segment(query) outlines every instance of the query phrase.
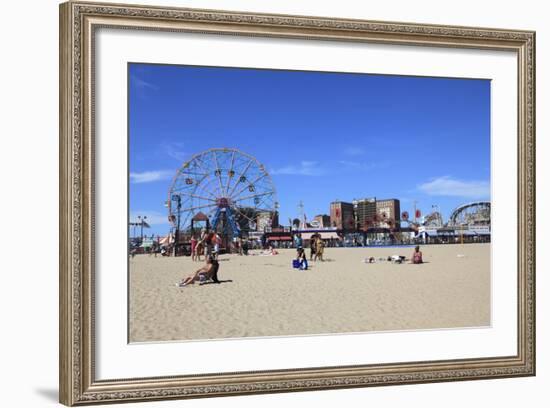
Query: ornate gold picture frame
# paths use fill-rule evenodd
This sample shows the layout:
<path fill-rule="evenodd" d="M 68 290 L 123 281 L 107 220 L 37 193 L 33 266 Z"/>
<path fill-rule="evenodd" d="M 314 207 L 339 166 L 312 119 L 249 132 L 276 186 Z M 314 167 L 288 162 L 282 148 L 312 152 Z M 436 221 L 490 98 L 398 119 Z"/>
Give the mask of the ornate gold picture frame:
<path fill-rule="evenodd" d="M 204 397 L 371 386 L 527 376 L 535 375 L 535 33 L 530 31 L 428 25 L 220 11 L 76 2 L 68 2 L 60 5 L 60 349 L 60 402 L 67 405 Z M 111 29 L 230 35 L 293 39 L 440 47 L 452 49 L 503 50 L 517 55 L 517 162 L 518 209 L 517 250 L 517 270 L 517 352 L 513 355 L 460 359 L 379 364 L 364 364 L 360 361 L 353 365 L 245 372 L 230 372 L 163 377 L 100 379 L 96 377 L 95 316 L 95 203 L 95 77 L 95 32 L 106 27 Z"/>

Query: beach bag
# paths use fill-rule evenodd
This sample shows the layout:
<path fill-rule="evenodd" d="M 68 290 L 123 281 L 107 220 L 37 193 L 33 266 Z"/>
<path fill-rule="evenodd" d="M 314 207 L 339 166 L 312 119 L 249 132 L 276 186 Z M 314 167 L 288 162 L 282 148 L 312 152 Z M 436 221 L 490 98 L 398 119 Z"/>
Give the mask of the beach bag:
<path fill-rule="evenodd" d="M 300 266 L 300 261 L 296 259 L 295 258 L 292 262 L 292 264 L 293 268 L 297 268 L 297 270 Z"/>

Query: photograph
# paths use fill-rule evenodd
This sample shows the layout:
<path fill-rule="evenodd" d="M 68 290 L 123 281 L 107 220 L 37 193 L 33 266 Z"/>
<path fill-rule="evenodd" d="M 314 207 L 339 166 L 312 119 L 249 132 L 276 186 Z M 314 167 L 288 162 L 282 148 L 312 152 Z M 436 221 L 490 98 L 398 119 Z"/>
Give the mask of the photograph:
<path fill-rule="evenodd" d="M 58 289 L 44 292 L 58 293 L 59 401 L 66 406 L 267 394 L 276 394 L 392 386 L 391 394 L 431 383 L 446 402 L 450 382 L 507 378 L 503 383 L 536 376 L 537 370 L 536 281 L 536 40 L 542 23 L 496 15 L 493 8 L 478 7 L 476 17 L 433 13 L 436 6 L 404 13 L 382 4 L 346 14 L 343 9 L 265 7 L 219 9 L 202 6 L 107 4 L 76 0 L 59 4 L 59 54 L 59 64 L 59 92 L 58 109 L 59 136 L 58 187 L 58 222 Z M 41 117 L 17 123 L 43 124 Z M 517 6 L 509 16 L 522 17 Z"/>
<path fill-rule="evenodd" d="M 457 78 L 353 72 L 331 72 L 144 63 L 137 61 L 127 63 L 128 161 L 128 343 L 132 343 L 320 335 L 492 327 L 491 294 L 491 78 Z"/>

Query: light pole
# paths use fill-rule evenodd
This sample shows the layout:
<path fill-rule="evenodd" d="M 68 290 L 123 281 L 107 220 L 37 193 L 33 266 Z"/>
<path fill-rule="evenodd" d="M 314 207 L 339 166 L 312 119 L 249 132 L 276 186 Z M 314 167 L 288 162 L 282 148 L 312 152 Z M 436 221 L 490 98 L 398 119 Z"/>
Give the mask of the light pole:
<path fill-rule="evenodd" d="M 172 200 L 177 202 L 177 223 L 174 240 L 174 246 L 173 255 L 176 256 L 177 254 L 177 247 L 179 240 L 180 223 L 181 209 L 181 196 L 177 194 L 173 194 L 171 198 Z"/>
<path fill-rule="evenodd" d="M 145 221 L 147 218 L 147 216 L 138 216 L 139 223 L 140 227 L 140 243 L 143 243 L 143 229 L 145 222 Z"/>

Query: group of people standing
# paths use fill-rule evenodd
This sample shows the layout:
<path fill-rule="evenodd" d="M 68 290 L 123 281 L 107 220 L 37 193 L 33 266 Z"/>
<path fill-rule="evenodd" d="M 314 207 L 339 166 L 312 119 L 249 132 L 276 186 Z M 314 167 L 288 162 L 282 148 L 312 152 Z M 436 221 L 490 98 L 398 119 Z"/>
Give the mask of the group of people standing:
<path fill-rule="evenodd" d="M 323 256 L 325 244 L 322 238 L 317 234 L 316 234 L 311 237 L 310 242 L 310 260 L 317 261 L 317 260 L 324 261 Z"/>
<path fill-rule="evenodd" d="M 310 261 L 318 261 L 316 260 L 324 261 L 323 257 L 325 245 L 325 243 L 319 234 L 313 234 L 310 239 Z M 307 270 L 309 266 L 307 256 L 305 251 L 303 247 L 303 242 L 301 236 L 297 235 L 295 238 L 295 244 L 297 248 L 297 256 L 294 265 L 297 268 L 303 270 Z"/>
<path fill-rule="evenodd" d="M 239 236 L 235 238 L 234 239 L 234 244 L 236 252 L 241 256 L 243 255 L 247 256 L 249 253 L 248 254 L 249 248 L 249 243 L 247 239 L 243 239 L 243 238 Z"/>
<path fill-rule="evenodd" d="M 193 261 L 201 261 L 201 255 L 204 254 L 207 260 L 210 256 L 211 257 L 216 260 L 219 254 L 222 243 L 222 239 L 220 235 L 216 232 L 203 229 L 198 240 L 194 234 L 191 238 L 191 257 Z"/>
<path fill-rule="evenodd" d="M 198 239 L 196 235 L 192 235 L 190 242 L 191 246 L 191 257 L 193 261 L 201 261 L 201 257 L 203 254 L 207 257 L 211 256 L 215 259 L 217 259 L 223 242 L 221 236 L 217 232 L 204 230 L 203 228 Z M 249 241 L 240 237 L 236 237 L 233 241 L 233 250 L 239 255 L 249 255 Z"/>

